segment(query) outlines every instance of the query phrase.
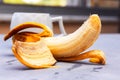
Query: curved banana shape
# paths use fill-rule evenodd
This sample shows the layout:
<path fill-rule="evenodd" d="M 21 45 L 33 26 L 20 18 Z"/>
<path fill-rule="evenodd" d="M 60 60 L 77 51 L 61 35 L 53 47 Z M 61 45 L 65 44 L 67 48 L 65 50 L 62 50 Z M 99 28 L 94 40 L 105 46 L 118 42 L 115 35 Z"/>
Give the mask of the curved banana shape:
<path fill-rule="evenodd" d="M 88 58 L 90 58 L 90 62 L 96 63 L 105 64 L 105 57 L 103 52 L 99 50 L 94 50 L 83 53 L 82 52 L 89 48 L 96 40 L 98 37 L 100 33 L 101 29 L 101 21 L 98 15 L 94 14 L 87 19 L 79 29 L 72 33 L 66 36 L 60 37 L 52 37 L 52 33 L 50 29 L 43 25 L 35 23 L 30 23 L 32 22 L 26 23 L 19 25 L 7 34 L 4 38 L 4 40 L 6 40 L 12 36 L 14 35 L 13 40 L 13 47 L 12 49 L 14 53 L 18 59 L 22 63 L 29 67 L 34 68 L 38 68 L 45 67 L 46 65 L 44 66 L 44 62 L 42 59 L 38 59 L 40 58 L 44 57 L 43 56 L 41 57 L 41 54 L 45 53 L 44 60 L 46 59 L 48 62 L 45 63 L 49 66 L 52 65 L 56 62 L 54 59 L 54 58 L 58 60 L 68 61 L 81 60 Z M 18 32 L 21 30 L 25 28 L 29 28 L 30 26 L 33 27 L 37 26 L 37 28 L 42 28 L 45 30 L 41 33 L 25 32 Z M 35 45 L 36 43 L 38 46 L 36 49 Z M 41 47 L 45 47 L 46 48 L 42 50 Z M 38 58 L 33 58 L 35 57 L 33 56 L 38 56 Z M 49 64 L 49 60 L 53 62 Z M 34 65 L 38 63 L 40 64 L 36 66 Z M 33 52 L 32 55 L 28 55 L 32 53 L 30 52 Z M 36 50 L 29 50 L 31 49 L 35 49 Z M 28 50 L 28 44 L 29 46 L 30 44 L 29 48 Z M 53 56 L 50 55 L 53 54 Z M 37 63 L 34 62 L 37 61 Z M 30 58 L 31 60 L 28 59 Z M 27 49 L 26 47 L 27 45 Z M 28 24 L 30 25 L 27 25 Z"/>
<path fill-rule="evenodd" d="M 98 37 L 100 33 L 101 29 L 101 23 L 100 19 L 98 15 L 91 15 L 87 21 L 85 22 L 84 23 L 80 28 L 73 33 L 66 36 L 60 37 L 48 37 L 44 38 L 45 42 L 50 49 L 53 54 L 55 58 L 67 57 L 76 56 L 78 55 L 85 50 L 91 46 L 95 41 Z"/>

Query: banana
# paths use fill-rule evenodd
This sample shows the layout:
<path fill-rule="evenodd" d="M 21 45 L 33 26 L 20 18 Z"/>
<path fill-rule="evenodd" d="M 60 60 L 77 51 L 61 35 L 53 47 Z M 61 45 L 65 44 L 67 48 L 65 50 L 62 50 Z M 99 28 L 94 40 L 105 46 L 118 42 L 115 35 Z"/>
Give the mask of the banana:
<path fill-rule="evenodd" d="M 95 15 L 91 15 L 87 21 L 85 21 L 83 25 L 77 30 L 73 33 L 66 36 L 60 37 L 49 37 L 43 38 L 45 42 L 51 51 L 55 58 L 67 57 L 76 56 L 80 54 L 82 52 L 88 48 L 95 42 L 99 35 L 101 30 L 101 23 L 100 19 L 98 15 L 94 14 Z"/>
<path fill-rule="evenodd" d="M 97 14 L 93 14 L 82 24 L 80 28 L 79 28 L 74 32 L 70 34 L 65 36 L 53 37 L 53 34 L 51 30 L 47 27 L 41 24 L 35 23 L 30 22 L 19 25 L 9 32 L 4 38 L 4 40 L 6 40 L 13 36 L 13 45 L 12 49 L 14 53 L 20 62 L 29 67 L 34 68 L 39 68 L 47 66 L 48 67 L 51 65 L 55 64 L 56 60 L 68 61 L 81 60 L 88 58 L 90 58 L 90 62 L 103 64 L 107 63 L 105 61 L 105 56 L 103 52 L 99 50 L 94 50 L 82 53 L 91 46 L 93 45 L 93 44 L 97 39 L 100 33 L 101 29 L 101 21 L 98 15 Z M 27 32 L 18 32 L 21 30 L 25 28 L 29 28 L 32 27 L 42 28 L 44 32 L 39 33 Z M 44 57 L 43 59 L 47 61 L 49 62 L 44 62 L 42 59 L 38 59 L 41 58 Z M 47 54 L 44 56 L 40 55 L 44 53 Z M 33 52 L 32 55 L 28 55 L 32 52 Z M 31 49 L 35 49 L 36 50 L 29 50 Z M 36 49 L 36 44 L 38 46 Z M 49 60 L 50 61 L 52 62 L 50 64 Z M 37 65 L 35 64 L 40 63 Z M 43 49 L 43 50 L 41 49 L 42 47 Z M 27 49 L 26 47 L 27 45 Z M 29 49 L 28 47 L 29 45 Z M 36 57 L 37 56 L 39 57 Z"/>

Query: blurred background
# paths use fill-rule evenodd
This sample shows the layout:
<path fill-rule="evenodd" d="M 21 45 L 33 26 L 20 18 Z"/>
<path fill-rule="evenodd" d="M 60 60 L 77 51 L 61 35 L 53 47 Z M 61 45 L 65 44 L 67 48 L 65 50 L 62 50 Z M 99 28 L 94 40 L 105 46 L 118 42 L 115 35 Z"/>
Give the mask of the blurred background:
<path fill-rule="evenodd" d="M 50 13 L 51 16 L 63 16 L 64 24 L 65 28 L 67 32 L 67 33 L 71 33 L 78 29 L 83 22 L 83 21 L 87 19 L 90 14 L 97 14 L 101 17 L 102 23 L 102 33 L 120 33 L 120 8 L 119 10 L 120 4 L 120 0 L 0 0 L 0 34 L 4 34 L 6 33 L 11 29 L 9 28 L 13 12 L 25 12 L 42 13 Z M 54 32 L 56 33 L 60 33 L 59 29 L 58 28 L 58 23 L 54 23 Z"/>

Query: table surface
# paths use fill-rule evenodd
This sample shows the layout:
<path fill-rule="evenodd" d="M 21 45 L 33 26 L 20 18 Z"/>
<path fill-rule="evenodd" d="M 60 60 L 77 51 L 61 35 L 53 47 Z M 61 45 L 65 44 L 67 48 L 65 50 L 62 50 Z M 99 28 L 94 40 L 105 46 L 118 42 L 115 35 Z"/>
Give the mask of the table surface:
<path fill-rule="evenodd" d="M 60 66 L 58 68 L 54 68 L 40 69 L 30 69 L 21 64 L 14 56 L 11 50 L 11 40 L 9 40 L 5 42 L 3 40 L 3 36 L 5 35 L 0 35 L 0 80 L 97 80 L 120 80 L 120 44 L 120 34 L 101 34 L 100 36 L 93 46 L 88 49 L 88 50 L 97 49 L 103 50 L 105 53 L 107 61 L 107 64 L 105 65 L 100 65 L 89 63 L 88 60 L 79 61 L 73 62 L 58 62 L 57 61 L 56 66 Z"/>

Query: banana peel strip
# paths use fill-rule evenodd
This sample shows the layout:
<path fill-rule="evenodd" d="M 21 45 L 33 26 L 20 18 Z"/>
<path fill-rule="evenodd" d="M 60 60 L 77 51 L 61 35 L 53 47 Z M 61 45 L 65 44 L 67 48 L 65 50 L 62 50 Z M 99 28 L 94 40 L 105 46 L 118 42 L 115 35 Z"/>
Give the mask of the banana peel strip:
<path fill-rule="evenodd" d="M 26 22 L 17 26 L 13 29 L 7 34 L 5 35 L 4 40 L 7 40 L 8 39 L 20 31 L 27 28 L 43 28 L 41 29 L 45 30 L 37 35 L 41 36 L 45 37 L 43 36 L 48 37 L 53 36 L 53 32 L 46 26 L 45 25 L 34 22 Z"/>
<path fill-rule="evenodd" d="M 89 61 L 93 63 L 106 64 L 105 60 L 106 61 L 105 55 L 104 57 L 104 52 L 100 50 L 92 50 L 85 52 L 77 56 L 70 57 L 66 58 L 60 58 L 56 60 L 65 61 L 72 61 L 81 60 L 89 58 L 91 59 Z"/>

